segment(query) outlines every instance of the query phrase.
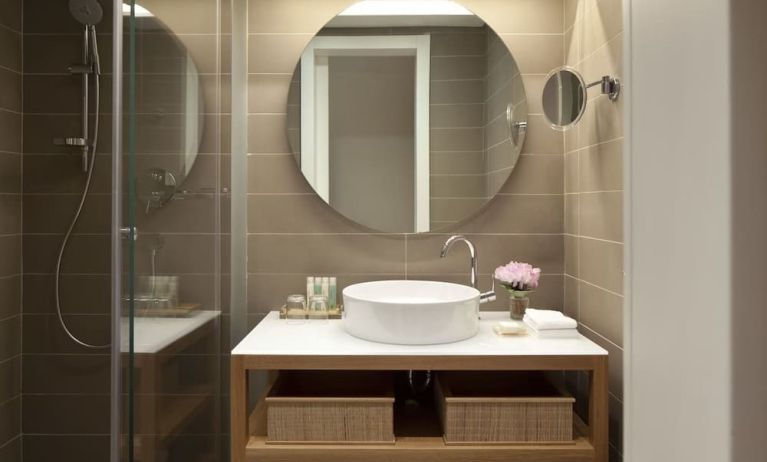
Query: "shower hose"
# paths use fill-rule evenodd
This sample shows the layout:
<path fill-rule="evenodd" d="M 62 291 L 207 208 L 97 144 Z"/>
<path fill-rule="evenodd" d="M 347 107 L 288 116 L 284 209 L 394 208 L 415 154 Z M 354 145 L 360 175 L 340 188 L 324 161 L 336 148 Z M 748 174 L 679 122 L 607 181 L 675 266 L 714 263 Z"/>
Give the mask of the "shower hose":
<path fill-rule="evenodd" d="M 63 257 L 73 231 L 79 219 L 90 188 L 95 167 L 96 153 L 96 147 L 98 139 L 99 129 L 100 103 L 100 77 L 98 72 L 94 72 L 94 85 L 95 93 L 94 97 L 95 117 L 92 140 L 88 148 L 90 156 L 88 164 L 86 181 L 79 202 L 72 220 L 66 232 L 59 249 L 55 270 L 55 306 L 59 321 L 66 334 L 75 342 L 81 346 L 90 349 L 101 349 L 109 347 L 109 343 L 100 345 L 96 345 L 85 342 L 77 338 L 72 332 L 67 325 L 62 314 L 60 290 L 61 268 Z M 99 53 L 96 51 L 95 34 L 93 34 L 94 53 Z"/>

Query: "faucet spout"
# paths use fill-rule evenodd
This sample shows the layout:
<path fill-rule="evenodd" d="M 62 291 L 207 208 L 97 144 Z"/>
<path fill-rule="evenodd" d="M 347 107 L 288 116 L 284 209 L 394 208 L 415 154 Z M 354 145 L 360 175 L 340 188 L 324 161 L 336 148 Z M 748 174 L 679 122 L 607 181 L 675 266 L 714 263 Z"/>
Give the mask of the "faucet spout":
<path fill-rule="evenodd" d="M 470 286 L 476 289 L 478 288 L 478 261 L 476 249 L 472 243 L 465 236 L 459 235 L 454 235 L 449 238 L 445 242 L 440 253 L 440 257 L 443 258 L 448 254 L 454 243 L 459 242 L 465 243 L 469 250 L 470 258 Z M 488 292 L 480 293 L 480 303 L 484 303 L 496 300 L 494 282 L 494 279 L 492 289 Z"/>
<path fill-rule="evenodd" d="M 443 258 L 446 257 L 454 243 L 459 242 L 465 243 L 469 250 L 470 258 L 470 284 L 473 288 L 477 288 L 477 259 L 475 247 L 467 238 L 461 235 L 453 235 L 444 243 L 439 257 Z"/>

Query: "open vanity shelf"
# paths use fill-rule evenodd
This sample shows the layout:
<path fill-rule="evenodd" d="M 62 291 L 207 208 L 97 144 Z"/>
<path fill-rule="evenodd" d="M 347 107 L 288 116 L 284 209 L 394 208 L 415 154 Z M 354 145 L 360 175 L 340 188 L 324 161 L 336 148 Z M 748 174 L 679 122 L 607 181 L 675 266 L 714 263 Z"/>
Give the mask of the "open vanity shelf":
<path fill-rule="evenodd" d="M 232 462 L 338 461 L 343 460 L 430 462 L 506 461 L 553 462 L 560 461 L 607 462 L 608 433 L 607 351 L 583 337 L 572 339 L 539 339 L 532 337 L 499 337 L 492 332 L 492 324 L 506 317 L 506 313 L 482 313 L 479 335 L 471 339 L 451 344 L 419 346 L 388 345 L 364 341 L 346 334 L 340 321 L 310 322 L 299 325 L 290 325 L 273 311 L 232 351 L 231 368 Z M 258 398 L 253 412 L 248 409 L 248 371 L 270 371 L 270 377 L 275 378 L 278 371 L 313 370 L 340 371 L 396 371 L 419 370 L 446 371 L 545 371 L 586 370 L 590 377 L 588 426 L 574 416 L 574 441 L 560 444 L 493 444 L 447 445 L 440 434 L 437 413 L 429 410 L 404 418 L 395 404 L 395 444 L 268 444 L 266 440 L 266 409 L 263 397 Z"/>

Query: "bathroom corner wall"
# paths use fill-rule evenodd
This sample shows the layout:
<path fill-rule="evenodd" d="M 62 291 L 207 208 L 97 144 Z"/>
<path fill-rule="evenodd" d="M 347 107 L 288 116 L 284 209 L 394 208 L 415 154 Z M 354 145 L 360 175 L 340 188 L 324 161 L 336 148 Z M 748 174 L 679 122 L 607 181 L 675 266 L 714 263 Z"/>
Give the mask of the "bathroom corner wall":
<path fill-rule="evenodd" d="M 22 0 L 8 0 L 0 2 L 0 459 L 4 462 L 21 462 L 21 353 L 22 349 L 21 283 L 22 264 L 21 257 L 21 202 L 22 96 Z"/>
<path fill-rule="evenodd" d="M 565 164 L 564 168 L 565 210 L 564 230 L 565 234 L 565 312 L 578 320 L 582 333 L 610 352 L 610 430 L 611 460 L 620 460 L 622 452 L 623 373 L 622 369 L 623 339 L 623 95 L 615 103 L 599 93 L 599 86 L 589 89 L 586 111 L 580 122 L 572 129 L 565 132 Z M 604 75 L 623 77 L 623 51 L 622 0 L 565 0 L 565 33 L 564 37 L 565 63 L 581 72 L 587 83 L 598 80 Z M 586 393 L 587 379 L 584 373 L 568 375 L 568 386 L 582 398 Z"/>
<path fill-rule="evenodd" d="M 563 62 L 563 0 L 474 0 L 461 2 L 488 22 L 509 47 L 520 68 L 530 104 L 530 126 L 522 155 L 509 181 L 502 188 L 498 196 L 470 219 L 434 234 L 380 234 L 350 222 L 319 199 L 302 176 L 289 147 L 286 134 L 286 102 L 292 74 L 305 45 L 333 17 L 353 0 L 249 0 L 248 5 L 248 230 L 248 302 L 249 326 L 253 326 L 269 311 L 280 307 L 288 294 L 304 292 L 306 275 L 337 275 L 342 287 L 355 282 L 391 278 L 437 279 L 465 283 L 468 277 L 468 254 L 458 247 L 445 259 L 438 258 L 442 243 L 451 233 L 464 232 L 478 247 L 481 288 L 489 288 L 493 268 L 512 259 L 528 261 L 543 268 L 542 285 L 530 302 L 541 307 L 562 309 L 564 276 L 563 135 L 547 127 L 538 104 L 544 76 Z M 507 298 L 501 293 L 498 301 L 485 308 L 508 310 Z"/>

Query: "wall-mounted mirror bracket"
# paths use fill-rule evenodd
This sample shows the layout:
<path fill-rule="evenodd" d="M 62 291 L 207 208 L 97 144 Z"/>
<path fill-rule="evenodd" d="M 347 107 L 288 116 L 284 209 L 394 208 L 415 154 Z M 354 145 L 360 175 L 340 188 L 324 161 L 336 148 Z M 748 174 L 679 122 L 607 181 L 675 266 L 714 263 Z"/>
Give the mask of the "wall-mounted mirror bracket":
<path fill-rule="evenodd" d="M 601 91 L 602 94 L 606 94 L 611 101 L 616 101 L 619 96 L 621 88 L 620 80 L 617 78 L 609 76 L 604 76 L 599 80 L 591 83 L 586 86 L 586 88 L 590 88 L 597 85 L 600 85 Z"/>

